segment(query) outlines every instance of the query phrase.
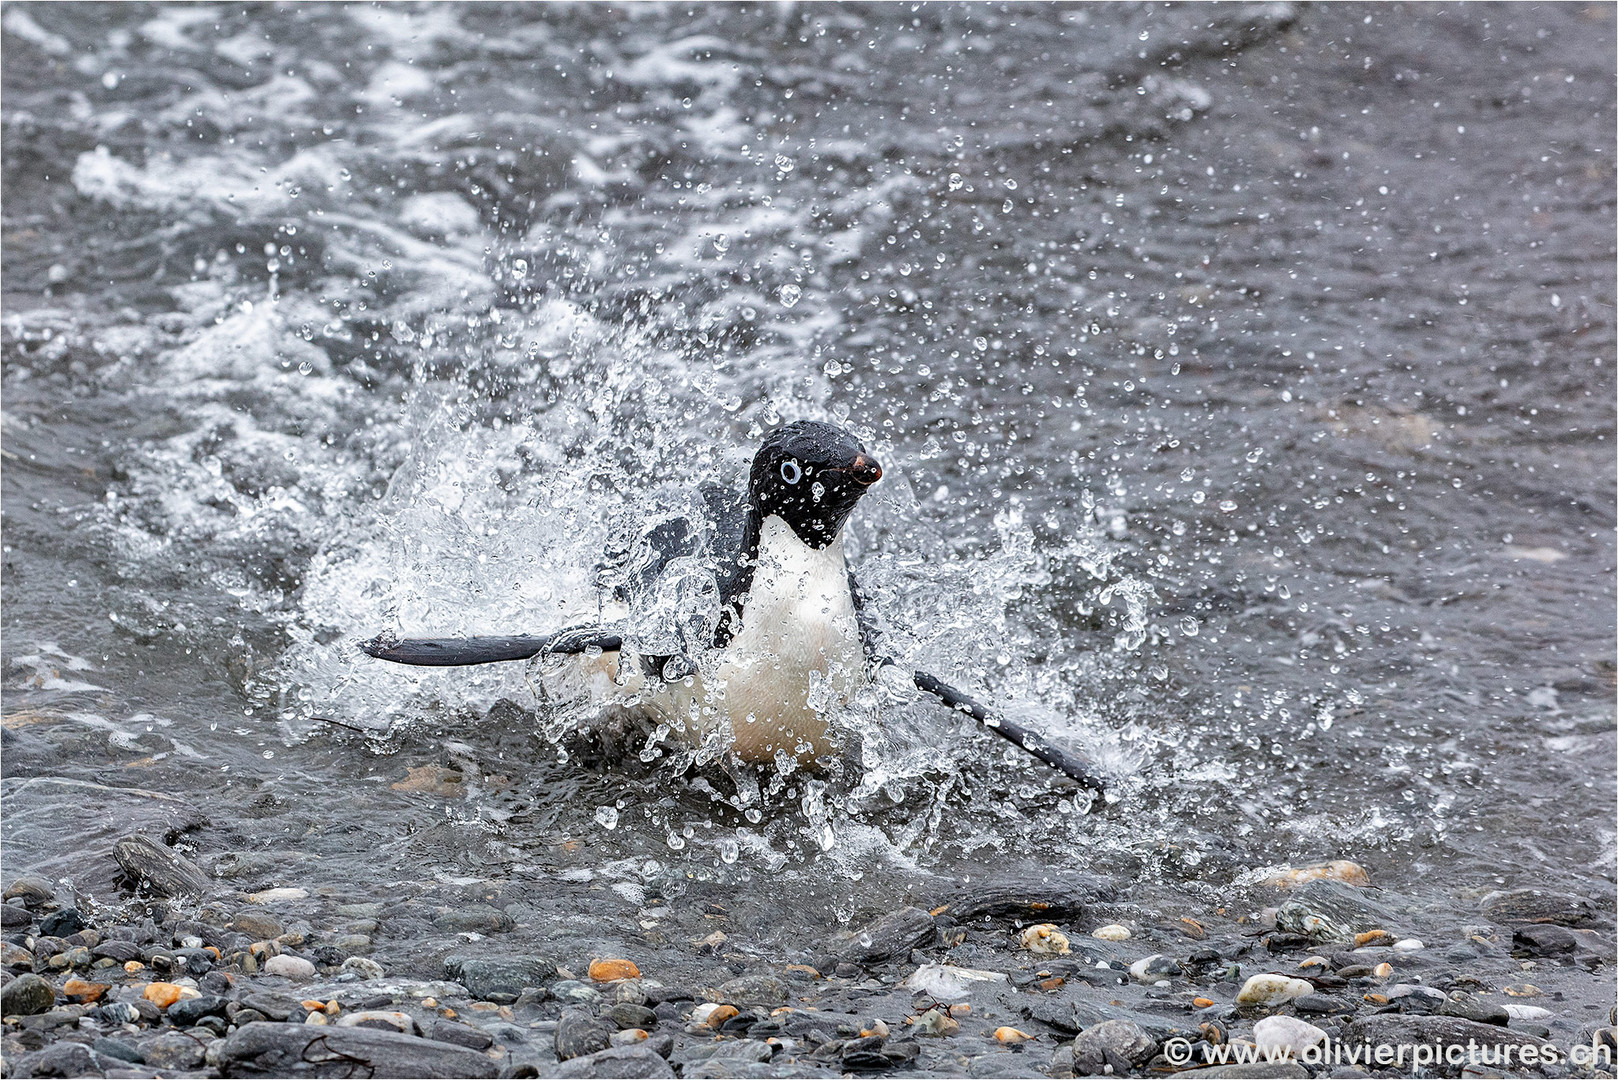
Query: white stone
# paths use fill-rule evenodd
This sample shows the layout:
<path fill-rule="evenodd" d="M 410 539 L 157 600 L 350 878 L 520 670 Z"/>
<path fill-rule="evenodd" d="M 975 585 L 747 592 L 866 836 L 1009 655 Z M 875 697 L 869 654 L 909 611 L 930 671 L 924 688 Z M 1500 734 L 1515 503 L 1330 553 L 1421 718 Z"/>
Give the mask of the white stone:
<path fill-rule="evenodd" d="M 340 1014 L 335 1022 L 335 1026 L 359 1026 L 376 1027 L 382 1023 L 404 1034 L 411 1035 L 416 1034 L 416 1024 L 411 1016 L 401 1011 L 387 1010 L 364 1010 Z"/>
<path fill-rule="evenodd" d="M 1504 1006 L 1511 1021 L 1537 1022 L 1554 1015 L 1552 1011 L 1543 1007 L 1511 1003 L 1505 1003 Z"/>
<path fill-rule="evenodd" d="M 1314 991 L 1313 985 L 1306 981 L 1272 973 L 1263 973 L 1252 976 L 1245 982 L 1236 999 L 1238 1005 L 1270 1005 L 1287 1003 Z"/>
<path fill-rule="evenodd" d="M 247 895 L 248 901 L 258 904 L 264 904 L 273 903 L 278 901 L 304 899 L 309 895 L 306 889 L 295 887 L 275 888 Z"/>
<path fill-rule="evenodd" d="M 1272 1015 L 1259 1020 L 1254 1027 L 1253 1035 L 1262 1061 L 1273 1061 L 1282 1056 L 1298 1057 L 1306 1050 L 1324 1041 L 1329 1036 L 1323 1029 L 1295 1017 L 1279 1015 Z"/>
<path fill-rule="evenodd" d="M 1131 934 L 1127 927 L 1117 924 L 1109 924 L 1092 931 L 1091 936 L 1100 940 L 1113 941 L 1121 941 L 1129 939 Z"/>
<path fill-rule="evenodd" d="M 297 981 L 306 981 L 314 978 L 317 972 L 314 964 L 305 959 L 285 954 L 270 957 L 261 968 L 265 974 L 285 977 Z"/>
<path fill-rule="evenodd" d="M 901 984 L 905 988 L 926 993 L 938 999 L 956 999 L 969 996 L 973 988 L 984 983 L 1007 982 L 1007 974 L 943 964 L 927 964 L 919 967 Z"/>
<path fill-rule="evenodd" d="M 1418 939 L 1412 938 L 1397 941 L 1391 946 L 1394 951 L 1399 952 L 1412 952 L 1419 951 L 1425 948 L 1424 943 Z"/>

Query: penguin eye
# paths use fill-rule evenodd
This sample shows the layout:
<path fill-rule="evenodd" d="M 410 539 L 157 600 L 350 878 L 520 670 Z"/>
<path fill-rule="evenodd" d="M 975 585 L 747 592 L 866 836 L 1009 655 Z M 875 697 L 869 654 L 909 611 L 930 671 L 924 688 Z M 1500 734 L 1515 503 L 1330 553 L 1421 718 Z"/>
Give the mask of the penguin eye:
<path fill-rule="evenodd" d="M 802 471 L 797 462 L 791 460 L 783 461 L 780 469 L 782 478 L 789 484 L 797 484 L 801 478 Z"/>

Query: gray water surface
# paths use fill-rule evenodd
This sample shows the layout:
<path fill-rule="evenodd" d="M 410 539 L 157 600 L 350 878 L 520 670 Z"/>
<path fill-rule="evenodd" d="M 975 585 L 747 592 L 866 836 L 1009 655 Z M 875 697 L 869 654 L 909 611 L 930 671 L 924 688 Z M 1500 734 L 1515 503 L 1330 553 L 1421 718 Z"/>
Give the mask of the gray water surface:
<path fill-rule="evenodd" d="M 1614 873 L 1614 48 L 1610 6 L 259 6 L 9 4 L 4 11 L 4 676 L 7 876 L 38 867 L 115 897 L 91 854 L 100 811 L 76 789 L 18 784 L 54 776 L 181 795 L 211 822 L 184 840 L 202 864 L 246 889 L 298 883 L 369 900 L 446 883 L 547 895 L 564 884 L 721 881 L 761 941 L 795 946 L 869 912 L 1017 866 L 1116 874 L 1137 902 L 1200 918 L 1276 866 L 1348 857 L 1454 937 L 1491 889 L 1535 886 L 1592 896 L 1610 916 Z M 1096 754 L 1114 777 L 1111 803 L 1090 809 L 1037 763 L 926 703 L 880 702 L 841 770 L 734 792 L 723 775 L 578 753 L 523 665 L 424 673 L 369 662 L 351 644 L 376 632 L 544 631 L 589 608 L 595 557 L 651 504 L 706 479 L 735 482 L 764 429 L 801 416 L 844 422 L 869 441 L 888 473 L 852 522 L 852 546 L 896 648 Z M 595 901 L 636 910 L 625 889 Z M 412 945 L 382 936 L 389 963 Z"/>

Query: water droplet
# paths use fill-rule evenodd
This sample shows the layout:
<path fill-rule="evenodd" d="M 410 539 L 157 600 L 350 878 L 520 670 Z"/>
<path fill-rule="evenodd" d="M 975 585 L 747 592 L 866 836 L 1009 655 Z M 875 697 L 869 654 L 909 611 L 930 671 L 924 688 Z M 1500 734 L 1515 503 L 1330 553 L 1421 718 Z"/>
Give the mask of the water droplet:
<path fill-rule="evenodd" d="M 959 173 L 951 173 L 948 178 L 948 190 L 953 191 L 959 191 L 964 185 L 964 180 Z"/>
<path fill-rule="evenodd" d="M 1182 618 L 1179 623 L 1179 627 L 1182 633 L 1188 637 L 1195 637 L 1199 633 L 1200 625 L 1194 617 L 1188 615 Z"/>
<path fill-rule="evenodd" d="M 1248 463 L 1256 463 L 1263 455 L 1264 451 L 1260 448 L 1248 452 L 1245 456 Z"/>
<path fill-rule="evenodd" d="M 619 812 L 612 806 L 606 805 L 598 808 L 595 814 L 595 821 L 609 831 L 615 829 L 619 820 Z"/>
<path fill-rule="evenodd" d="M 739 846 L 734 838 L 726 837 L 719 840 L 717 846 L 721 861 L 727 865 L 735 863 L 739 856 Z"/>
<path fill-rule="evenodd" d="M 988 347 L 988 343 L 985 337 L 981 336 L 974 338 L 973 345 L 976 350 L 981 352 L 986 351 Z"/>
<path fill-rule="evenodd" d="M 1014 208 L 1014 203 L 1012 199 L 1008 198 L 1004 202 L 1002 208 L 1003 213 L 1010 213 Z"/>
<path fill-rule="evenodd" d="M 511 267 L 511 273 L 513 277 L 520 280 L 526 277 L 529 267 L 527 261 L 521 258 L 512 260 Z"/>
<path fill-rule="evenodd" d="M 783 306 L 790 308 L 800 301 L 802 293 L 800 287 L 794 284 L 785 284 L 779 291 L 779 299 Z"/>
<path fill-rule="evenodd" d="M 1218 509 L 1223 513 L 1232 513 L 1239 507 L 1235 501 L 1227 499 L 1218 503 Z"/>
<path fill-rule="evenodd" d="M 1192 493 L 1191 498 L 1192 502 L 1199 505 L 1206 501 L 1206 492 L 1199 490 Z"/>
<path fill-rule="evenodd" d="M 1018 187 L 1018 182 L 1013 178 L 1006 178 L 1003 183 L 1005 188 L 1009 190 L 1016 190 Z"/>
<path fill-rule="evenodd" d="M 730 241 L 728 235 L 724 233 L 716 234 L 712 244 L 718 252 L 723 253 L 727 251 L 730 245 Z"/>

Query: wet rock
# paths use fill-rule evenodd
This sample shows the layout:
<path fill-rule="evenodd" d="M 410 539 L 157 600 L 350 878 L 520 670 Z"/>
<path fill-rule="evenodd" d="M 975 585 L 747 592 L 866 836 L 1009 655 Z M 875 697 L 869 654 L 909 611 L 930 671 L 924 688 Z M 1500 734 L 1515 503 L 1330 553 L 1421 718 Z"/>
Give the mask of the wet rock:
<path fill-rule="evenodd" d="M 5 901 L 20 900 L 26 908 L 36 909 L 54 900 L 55 887 L 45 878 L 32 874 L 24 874 L 17 877 L 0 895 L 0 899 Z"/>
<path fill-rule="evenodd" d="M 36 958 L 34 954 L 27 949 L 9 941 L 2 941 L 0 945 L 0 967 L 12 968 L 30 972 L 34 967 Z"/>
<path fill-rule="evenodd" d="M 494 1042 L 494 1036 L 487 1032 L 467 1025 L 436 1017 L 427 1017 L 421 1023 L 421 1034 L 430 1039 L 464 1047 L 477 1051 L 487 1050 Z"/>
<path fill-rule="evenodd" d="M 1310 982 L 1272 973 L 1265 973 L 1252 976 L 1246 981 L 1236 997 L 1237 1005 L 1276 1005 L 1291 1001 L 1313 992 L 1314 988 Z"/>
<path fill-rule="evenodd" d="M 42 934 L 64 938 L 85 929 L 85 924 L 79 912 L 74 908 L 68 907 L 45 916 L 40 919 L 39 927 Z"/>
<path fill-rule="evenodd" d="M 1237 1063 L 1200 1068 L 1176 1074 L 1192 1080 L 1307 1080 L 1311 1073 L 1294 1061 L 1272 1062 Z M 1354 1072 L 1346 1075 L 1355 1076 L 1370 1074 Z"/>
<path fill-rule="evenodd" d="M 445 959 L 446 976 L 463 984 L 473 998 L 507 1004 L 514 1002 L 525 988 L 542 986 L 556 979 L 557 970 L 554 964 L 541 958 L 529 956 L 501 957 L 469 957 L 453 955 Z"/>
<path fill-rule="evenodd" d="M 0 1015 L 8 1016 L 40 1014 L 51 1008 L 55 1001 L 55 990 L 51 985 L 37 975 L 30 973 L 21 975 L 6 984 L 0 994 Z"/>
<path fill-rule="evenodd" d="M 93 1077 L 105 1077 L 108 1062 L 86 1046 L 73 1042 L 61 1042 L 22 1056 L 15 1064 L 14 1076 L 19 1078 L 50 1077 L 54 1078 Z"/>
<path fill-rule="evenodd" d="M 1502 922 L 1546 923 L 1564 926 L 1577 926 L 1592 919 L 1596 913 L 1596 906 L 1585 897 L 1539 889 L 1518 889 L 1488 894 L 1482 901 L 1482 911 L 1488 918 Z"/>
<path fill-rule="evenodd" d="M 1116 898 L 1116 890 L 1111 879 L 1092 875 L 1071 874 L 1034 877 L 1007 877 L 979 885 L 951 901 L 944 913 L 959 922 L 985 917 L 1014 918 L 1043 922 L 1058 919 L 1082 919 L 1093 906 Z"/>
<path fill-rule="evenodd" d="M 1299 1057 L 1308 1049 L 1319 1044 L 1328 1038 L 1328 1033 L 1321 1028 L 1295 1017 L 1276 1015 L 1263 1018 L 1254 1025 L 1253 1033 L 1254 1041 L 1265 1060 L 1273 1060 L 1280 1055 Z"/>
<path fill-rule="evenodd" d="M 177 1027 L 194 1027 L 204 1016 L 223 1016 L 230 1002 L 225 998 L 213 995 L 205 995 L 201 997 L 178 1000 L 167 1009 L 167 1017 Z"/>
<path fill-rule="evenodd" d="M 122 872 L 115 860 L 104 858 L 119 838 L 135 832 L 167 841 L 208 823 L 206 817 L 186 800 L 164 792 L 111 786 L 59 777 L 6 778 L 0 781 L 0 818 L 6 822 L 6 863 L 30 867 L 32 872 L 50 881 L 71 880 L 81 894 L 115 895 Z M 61 837 L 73 837 L 73 844 L 62 844 Z"/>
<path fill-rule="evenodd" d="M 559 1060 L 564 1061 L 593 1054 L 608 1048 L 612 1034 L 616 1029 L 612 1024 L 596 1019 L 590 1010 L 580 1007 L 564 1009 L 555 1029 L 554 1038 L 555 1051 Z"/>
<path fill-rule="evenodd" d="M 743 976 L 723 983 L 716 990 L 723 1001 L 743 1005 L 779 1005 L 785 1002 L 787 997 L 787 985 L 781 980 L 773 976 L 760 974 Z"/>
<path fill-rule="evenodd" d="M 1426 1015 L 1436 1012 L 1444 1007 L 1448 1002 L 1448 998 L 1443 992 L 1431 987 L 1415 984 L 1395 984 L 1382 991 L 1389 1005 L 1400 1012 Z"/>
<path fill-rule="evenodd" d="M 92 1051 L 104 1059 L 111 1059 L 143 1065 L 144 1059 L 139 1050 L 134 1044 L 113 1037 L 102 1037 L 91 1044 Z"/>
<path fill-rule="evenodd" d="M 1320 1015 L 1328 1015 L 1355 1011 L 1352 1004 L 1337 998 L 1317 993 L 1311 993 L 1300 996 L 1292 1002 L 1296 1012 Z"/>
<path fill-rule="evenodd" d="M 270 1020 L 284 1022 L 295 1013 L 305 1012 L 299 1000 L 284 995 L 262 992 L 244 994 L 240 1003 L 246 1008 L 254 1010 Z"/>
<path fill-rule="evenodd" d="M 250 909 L 236 913 L 231 922 L 231 928 L 255 941 L 269 940 L 281 936 L 285 930 L 280 920 L 266 912 Z"/>
<path fill-rule="evenodd" d="M 457 1046 L 389 1031 L 310 1025 L 254 1023 L 241 1028 L 219 1043 L 213 1058 L 222 1077 L 334 1077 L 379 1076 L 407 1078 L 455 1077 L 490 1078 L 498 1074 L 495 1062 L 483 1054 Z"/>
<path fill-rule="evenodd" d="M 1097 928 L 1091 932 L 1091 936 L 1097 939 L 1116 942 L 1127 940 L 1132 936 L 1128 928 L 1119 924 L 1107 924 Z"/>
<path fill-rule="evenodd" d="M 1551 923 L 1522 925 L 1513 932 L 1513 953 L 1530 957 L 1569 955 L 1575 952 L 1578 946 L 1578 939 L 1572 932 L 1559 925 Z"/>
<path fill-rule="evenodd" d="M 107 940 L 100 943 L 93 948 L 91 952 L 93 958 L 106 958 L 114 960 L 120 964 L 133 960 L 140 960 L 143 954 L 141 947 L 131 941 L 121 940 Z"/>
<path fill-rule="evenodd" d="M 644 1006 L 630 1003 L 620 1003 L 610 1008 L 603 1018 L 623 1029 L 632 1029 L 636 1028 L 649 1030 L 657 1026 L 659 1018 L 655 1011 Z"/>
<path fill-rule="evenodd" d="M 142 994 L 143 999 L 161 1009 L 165 1009 L 179 1000 L 183 995 L 183 988 L 176 984 L 165 982 L 153 982 L 144 987 Z"/>
<path fill-rule="evenodd" d="M 341 971 L 356 974 L 362 979 L 370 980 L 383 978 L 385 971 L 380 964 L 368 958 L 356 956 L 351 956 L 344 960 L 341 966 Z"/>
<path fill-rule="evenodd" d="M 1446 1002 L 1438 1012 L 1442 1015 L 1456 1017 L 1479 1023 L 1504 1026 L 1510 1022 L 1510 1016 L 1506 1008 L 1500 1004 L 1465 994 L 1459 994 Z"/>
<path fill-rule="evenodd" d="M 20 905 L 11 903 L 0 903 L 0 929 L 9 930 L 17 930 L 26 928 L 32 925 L 33 916 L 26 908 Z"/>
<path fill-rule="evenodd" d="M 926 911 L 913 907 L 904 907 L 880 918 L 856 933 L 851 941 L 844 945 L 838 954 L 838 961 L 856 964 L 878 964 L 897 957 L 908 956 L 912 949 L 931 945 L 936 941 L 937 931 L 933 917 Z"/>
<path fill-rule="evenodd" d="M 411 1035 L 418 1034 L 417 1023 L 410 1015 L 401 1011 L 364 1009 L 340 1014 L 335 1022 L 338 1027 L 359 1027 L 380 1030 L 389 1030 Z"/>
<path fill-rule="evenodd" d="M 1265 880 L 1265 884 L 1282 888 L 1289 888 L 1316 880 L 1327 879 L 1355 886 L 1370 886 L 1369 875 L 1361 865 L 1348 860 L 1333 860 L 1324 863 L 1280 871 Z"/>
<path fill-rule="evenodd" d="M 483 934 L 501 933 L 513 929 L 514 921 L 503 910 L 486 905 L 470 905 L 466 907 L 442 910 L 432 919 L 435 927 L 451 933 L 473 932 Z"/>
<path fill-rule="evenodd" d="M 155 896 L 166 897 L 199 896 L 208 890 L 208 880 L 196 865 L 169 847 L 156 843 L 144 836 L 135 835 L 120 839 L 113 847 L 114 858 L 125 873 L 140 888 Z"/>
<path fill-rule="evenodd" d="M 179 1031 L 171 1031 L 140 1041 L 138 1048 L 145 1064 L 155 1069 L 165 1071 L 183 1071 L 202 1067 L 206 1046 L 198 1039 Z"/>
<path fill-rule="evenodd" d="M 1126 1073 L 1134 1067 L 1150 1060 L 1157 1053 L 1157 1043 L 1138 1025 L 1128 1020 L 1108 1020 L 1083 1030 L 1072 1043 L 1074 1075 L 1084 1076 Z"/>
<path fill-rule="evenodd" d="M 96 1008 L 89 1014 L 91 1018 L 112 1025 L 119 1025 L 127 1023 L 139 1023 L 142 1019 L 141 1011 L 131 1002 L 113 1002 Z"/>
<path fill-rule="evenodd" d="M 1129 975 L 1134 982 L 1151 985 L 1159 981 L 1183 975 L 1185 971 L 1179 961 L 1171 957 L 1160 955 L 1153 955 L 1134 962 L 1129 968 Z"/>
<path fill-rule="evenodd" d="M 317 970 L 314 964 L 309 960 L 283 953 L 269 958 L 262 966 L 264 974 L 284 977 L 294 981 L 307 981 L 316 977 Z"/>
<path fill-rule="evenodd" d="M 1467 1046 L 1470 1040 L 1478 1047 L 1525 1046 L 1544 1046 L 1544 1040 L 1512 1029 L 1448 1016 L 1420 1016 L 1385 1013 L 1360 1018 L 1348 1024 L 1337 1038 L 1341 1044 L 1367 1043 L 1373 1047 L 1423 1044 Z M 1438 1060 L 1444 1061 L 1444 1051 L 1440 1049 Z"/>
<path fill-rule="evenodd" d="M 613 1080 L 618 1077 L 627 1080 L 648 1080 L 652 1078 L 671 1078 L 677 1075 L 666 1060 L 649 1047 L 639 1045 L 624 1047 L 614 1047 L 564 1061 L 548 1074 L 555 1077 L 576 1078 L 583 1080 Z"/>
<path fill-rule="evenodd" d="M 1395 912 L 1372 899 L 1367 891 L 1329 879 L 1317 879 L 1301 887 L 1292 898 L 1277 910 L 1276 925 L 1279 930 L 1304 935 L 1312 939 L 1335 939 L 1350 940 L 1358 933 L 1387 927 L 1399 921 Z"/>

